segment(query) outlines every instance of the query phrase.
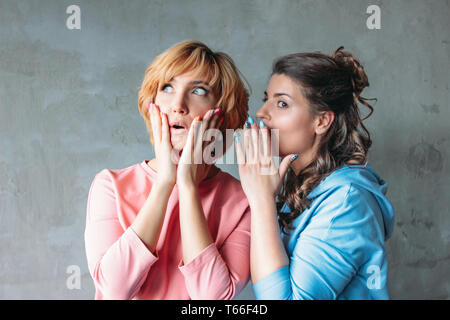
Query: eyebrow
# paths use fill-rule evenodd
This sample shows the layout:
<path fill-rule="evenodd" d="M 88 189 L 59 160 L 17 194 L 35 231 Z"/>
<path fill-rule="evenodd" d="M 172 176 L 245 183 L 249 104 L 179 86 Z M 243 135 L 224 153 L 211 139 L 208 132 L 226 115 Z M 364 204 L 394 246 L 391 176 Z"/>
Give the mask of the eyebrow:
<path fill-rule="evenodd" d="M 279 93 L 275 93 L 274 96 L 275 97 L 282 96 L 286 96 L 292 99 L 293 99 L 289 94 L 285 93 L 281 93 L 283 92 Z M 266 96 L 268 95 L 266 91 L 264 91 L 264 95 Z"/>
<path fill-rule="evenodd" d="M 187 84 L 192 85 L 194 85 L 203 84 L 209 87 L 211 87 L 211 85 L 207 82 L 200 80 L 193 80 L 195 81 L 191 81 Z M 169 81 L 172 82 L 178 82 L 173 78 Z"/>
<path fill-rule="evenodd" d="M 192 81 L 188 84 L 195 84 L 193 85 L 198 84 L 203 84 L 209 86 L 210 86 L 210 84 L 204 81 L 198 80 L 196 81 Z"/>

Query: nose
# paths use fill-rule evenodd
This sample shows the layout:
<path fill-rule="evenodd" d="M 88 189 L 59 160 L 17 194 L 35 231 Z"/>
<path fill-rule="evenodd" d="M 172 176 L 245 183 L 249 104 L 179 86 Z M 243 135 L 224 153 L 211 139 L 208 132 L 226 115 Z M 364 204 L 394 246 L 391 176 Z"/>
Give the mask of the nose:
<path fill-rule="evenodd" d="M 265 104 L 263 104 L 263 106 L 256 112 L 256 116 L 267 124 L 267 123 L 270 119 L 270 116 L 267 111 L 265 107 Z"/>
<path fill-rule="evenodd" d="M 169 109 L 170 113 L 174 113 L 187 114 L 188 112 L 187 104 L 186 104 L 184 92 L 180 92 L 173 95 L 173 99 L 171 99 Z"/>

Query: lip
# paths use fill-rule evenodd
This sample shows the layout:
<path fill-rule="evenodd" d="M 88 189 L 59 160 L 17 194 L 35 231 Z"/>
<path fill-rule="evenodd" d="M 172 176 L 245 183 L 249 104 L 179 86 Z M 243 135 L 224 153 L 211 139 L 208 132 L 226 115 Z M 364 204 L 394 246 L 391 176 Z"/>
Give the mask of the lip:
<path fill-rule="evenodd" d="M 187 128 L 187 126 L 184 122 L 178 121 L 173 121 L 175 122 L 170 122 L 169 125 L 170 127 L 174 127 L 175 125 L 180 126 L 184 128 Z"/>
<path fill-rule="evenodd" d="M 169 125 L 171 134 L 182 134 L 187 132 L 187 130 L 188 126 L 183 122 L 179 121 L 173 121 L 175 122 L 170 122 Z M 183 128 L 177 128 L 174 126 L 180 126 Z"/>
<path fill-rule="evenodd" d="M 186 134 L 187 132 L 188 131 L 184 128 L 176 129 L 178 128 L 170 128 L 170 133 L 173 135 L 182 134 Z"/>

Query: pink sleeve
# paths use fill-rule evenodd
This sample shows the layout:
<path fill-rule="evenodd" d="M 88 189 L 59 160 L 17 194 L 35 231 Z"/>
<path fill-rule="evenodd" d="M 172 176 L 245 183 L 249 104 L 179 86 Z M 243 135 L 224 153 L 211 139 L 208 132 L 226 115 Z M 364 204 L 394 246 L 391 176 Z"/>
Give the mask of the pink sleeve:
<path fill-rule="evenodd" d="M 151 265 L 158 259 L 148 249 L 133 230 L 129 227 L 125 231 L 118 218 L 115 193 L 111 177 L 105 169 L 95 177 L 90 189 L 87 206 L 87 213 L 85 235 L 85 243 L 88 267 L 96 288 L 96 299 L 131 299 L 138 291 L 145 280 Z"/>
<path fill-rule="evenodd" d="M 179 265 L 179 269 L 184 276 L 187 290 L 192 299 L 227 300 L 233 299 L 245 286 L 249 277 L 250 233 L 250 210 L 248 206 L 239 224 L 224 242 L 219 250 L 214 243 L 206 247 L 202 252 L 186 265 Z"/>

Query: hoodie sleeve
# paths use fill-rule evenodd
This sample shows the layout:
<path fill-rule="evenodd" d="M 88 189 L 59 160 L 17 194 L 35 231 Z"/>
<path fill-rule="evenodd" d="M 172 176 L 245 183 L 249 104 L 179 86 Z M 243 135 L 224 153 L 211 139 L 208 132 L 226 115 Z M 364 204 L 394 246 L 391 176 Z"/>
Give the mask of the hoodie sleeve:
<path fill-rule="evenodd" d="M 312 299 L 336 299 L 355 275 L 361 266 L 378 247 L 383 246 L 384 230 L 376 200 L 370 192 L 351 185 L 337 187 L 318 207 L 306 228 L 301 232 L 290 258 L 290 265 L 279 269 L 254 284 L 254 289 L 257 299 L 281 299 L 285 300 Z"/>

